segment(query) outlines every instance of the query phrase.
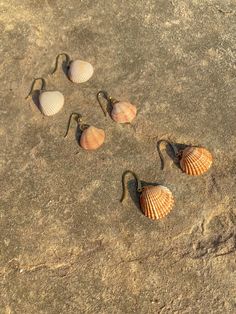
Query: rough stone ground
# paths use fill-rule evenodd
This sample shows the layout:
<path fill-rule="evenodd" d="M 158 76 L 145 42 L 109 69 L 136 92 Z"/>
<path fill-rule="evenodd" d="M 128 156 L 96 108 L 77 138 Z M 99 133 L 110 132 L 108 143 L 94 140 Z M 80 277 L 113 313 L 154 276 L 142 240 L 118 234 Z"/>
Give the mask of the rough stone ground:
<path fill-rule="evenodd" d="M 236 0 L 175 0 L 105 1 L 1 0 L 0 28 L 1 32 L 1 124 L 0 128 L 1 144 L 0 276 L 0 313 L 10 314 L 47 313 L 51 314 L 88 313 L 142 314 L 155 313 L 236 313 L 236 189 L 235 64 Z M 130 178 L 130 195 L 123 205 L 118 201 L 121 195 L 121 175 L 126 168 L 136 171 L 143 181 L 164 183 L 174 192 L 175 208 L 163 221 L 150 221 L 138 210 L 134 180 Z M 179 143 L 200 144 L 210 149 L 214 156 L 214 164 L 211 170 L 201 177 L 191 177 L 182 173 L 166 155 L 166 169 L 161 171 L 155 143 L 161 138 L 168 138 Z M 72 129 L 67 140 L 63 138 L 69 114 L 76 110 L 84 115 L 88 123 L 104 128 L 107 134 L 105 146 L 93 153 L 83 151 L 77 144 Z M 52 118 L 43 117 L 31 100 L 24 100 L 33 78 L 40 76 L 46 77 L 48 88 L 61 90 L 67 99 L 63 110 Z M 104 117 L 96 102 L 95 93 L 103 87 L 115 97 L 135 103 L 138 108 L 138 115 L 133 125 L 119 125 Z M 65 51 L 73 57 L 91 62 L 95 68 L 95 74 L 89 82 L 79 85 L 71 84 L 60 69 L 54 77 L 50 76 L 56 54 Z"/>

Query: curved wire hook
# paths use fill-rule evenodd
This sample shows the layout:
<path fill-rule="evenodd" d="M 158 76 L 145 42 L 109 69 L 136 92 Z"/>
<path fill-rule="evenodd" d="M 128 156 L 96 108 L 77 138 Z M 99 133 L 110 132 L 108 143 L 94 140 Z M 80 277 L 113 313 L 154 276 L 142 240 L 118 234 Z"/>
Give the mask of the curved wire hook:
<path fill-rule="evenodd" d="M 56 58 L 55 67 L 51 74 L 53 74 L 57 71 L 58 65 L 58 63 L 60 56 L 65 56 L 66 58 L 66 66 L 68 66 L 70 62 L 70 58 L 68 54 L 64 53 L 59 53 L 61 54 L 58 54 Z"/>
<path fill-rule="evenodd" d="M 70 128 L 71 121 L 73 116 L 76 115 L 76 118 L 75 119 L 78 124 L 80 123 L 82 118 L 81 114 L 74 112 L 72 113 L 71 114 L 68 121 L 66 133 L 65 132 L 64 138 L 67 136 Z"/>
<path fill-rule="evenodd" d="M 40 78 L 35 78 L 32 83 L 31 88 L 29 94 L 24 98 L 26 99 L 31 95 L 32 95 L 34 88 L 34 86 L 37 80 L 41 80 L 41 86 L 40 90 L 45 90 L 46 88 L 46 82 L 44 78 L 38 77 Z"/>
<path fill-rule="evenodd" d="M 108 105 L 111 101 L 111 97 L 109 97 L 107 92 L 103 90 L 102 90 L 98 92 L 97 95 L 97 99 L 100 106 L 105 116 L 107 115 L 107 111 L 104 107 L 101 101 L 100 100 L 100 96 L 102 96 L 106 101 L 107 99 Z"/>
<path fill-rule="evenodd" d="M 137 185 L 137 192 L 141 192 L 142 191 L 142 187 L 141 182 L 138 177 L 133 171 L 127 170 L 123 173 L 122 178 L 122 190 L 123 188 L 122 196 L 120 200 L 120 202 L 124 202 L 123 201 L 126 197 L 127 193 L 126 184 L 126 179 L 125 181 L 127 174 L 132 174 L 136 181 Z"/>
<path fill-rule="evenodd" d="M 162 139 L 163 140 L 159 140 L 157 143 L 157 148 L 161 162 L 161 170 L 165 169 L 164 168 L 164 158 L 160 148 L 161 143 L 163 142 L 169 145 L 174 153 L 175 157 L 177 157 L 178 153 L 178 151 L 175 145 L 172 143 L 166 140 Z"/>

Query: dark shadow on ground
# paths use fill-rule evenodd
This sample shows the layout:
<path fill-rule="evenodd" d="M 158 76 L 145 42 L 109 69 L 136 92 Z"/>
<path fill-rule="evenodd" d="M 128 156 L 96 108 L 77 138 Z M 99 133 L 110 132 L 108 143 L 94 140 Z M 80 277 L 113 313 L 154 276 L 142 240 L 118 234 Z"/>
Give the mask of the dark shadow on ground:
<path fill-rule="evenodd" d="M 172 160 L 176 167 L 179 167 L 177 168 L 181 169 L 179 161 L 179 158 L 175 156 L 175 154 L 173 150 L 170 145 L 166 145 L 165 148 L 162 148 L 161 151 L 163 155 L 164 160 L 164 164 L 166 161 L 166 157 L 164 152 L 166 152 L 167 156 Z M 181 154 L 181 150 L 182 152 L 186 147 L 190 146 L 185 144 L 180 143 L 176 143 L 172 142 L 170 143 L 175 146 L 177 151 L 177 152 Z M 162 164 L 160 159 L 160 169 Z M 158 146 L 157 148 L 157 154 L 158 152 Z"/>
<path fill-rule="evenodd" d="M 39 99 L 40 91 L 41 90 L 35 90 L 33 93 L 32 98 L 31 96 L 32 100 L 39 111 L 41 112 Z"/>

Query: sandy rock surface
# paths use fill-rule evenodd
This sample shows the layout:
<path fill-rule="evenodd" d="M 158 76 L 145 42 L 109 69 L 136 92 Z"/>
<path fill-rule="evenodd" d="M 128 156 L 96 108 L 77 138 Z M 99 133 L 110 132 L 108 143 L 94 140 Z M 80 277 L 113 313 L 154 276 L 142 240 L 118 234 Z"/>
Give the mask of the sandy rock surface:
<path fill-rule="evenodd" d="M 0 208 L 0 314 L 65 314 L 90 313 L 119 314 L 178 313 L 183 314 L 236 313 L 236 129 L 235 90 L 236 0 L 174 0 L 106 1 L 0 0 L 1 61 L 0 156 L 1 189 Z M 175 198 L 175 206 L 171 213 L 162 221 L 152 221 L 143 216 L 138 207 L 138 198 L 132 176 L 129 181 L 129 197 L 121 204 L 121 175 L 126 168 L 135 171 L 144 182 L 161 183 L 171 189 Z M 157 139 L 169 139 L 177 143 L 203 145 L 213 153 L 214 161 L 212 169 L 201 177 L 186 176 L 164 152 L 167 167 L 161 172 L 156 146 Z M 73 110 L 81 113 L 89 124 L 106 130 L 106 143 L 96 152 L 87 152 L 81 149 L 75 139 L 75 123 L 67 138 L 63 139 L 69 115 Z M 48 89 L 60 90 L 65 95 L 65 105 L 59 113 L 52 117 L 43 117 L 31 99 L 25 100 L 33 78 L 40 76 L 46 79 Z M 96 93 L 103 88 L 115 98 L 133 103 L 138 107 L 138 115 L 132 125 L 119 125 L 103 115 L 96 100 Z M 95 68 L 93 77 L 86 83 L 77 85 L 70 82 L 61 69 L 51 76 L 56 54 L 66 52 L 72 57 L 90 62 Z"/>

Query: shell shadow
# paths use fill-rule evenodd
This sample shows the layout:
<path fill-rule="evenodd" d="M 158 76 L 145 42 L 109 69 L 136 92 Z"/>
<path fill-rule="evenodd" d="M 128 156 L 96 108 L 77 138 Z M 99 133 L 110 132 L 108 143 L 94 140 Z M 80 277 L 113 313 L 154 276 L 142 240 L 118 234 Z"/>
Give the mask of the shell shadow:
<path fill-rule="evenodd" d="M 79 146 L 80 144 L 80 138 L 82 134 L 82 130 L 80 128 L 78 124 L 75 131 L 75 138 L 78 144 Z"/>
<path fill-rule="evenodd" d="M 176 157 L 173 150 L 170 146 L 171 145 L 167 145 L 165 150 L 167 155 L 169 156 L 167 157 L 170 157 L 177 168 L 181 169 L 180 164 L 178 158 L 176 158 Z M 176 148 L 178 152 L 180 152 L 185 149 L 185 148 L 189 146 L 189 145 L 184 144 L 180 143 L 171 142 Z M 164 158 L 165 160 L 165 155 Z"/>
<path fill-rule="evenodd" d="M 68 78 L 68 73 L 70 64 L 68 65 L 66 61 L 67 60 L 64 60 L 61 65 L 62 70 L 66 77 Z"/>
<path fill-rule="evenodd" d="M 108 103 L 106 109 L 107 107 L 107 112 L 110 118 L 112 119 L 112 115 L 111 115 L 113 108 L 112 104 L 110 102 Z"/>
<path fill-rule="evenodd" d="M 136 180 L 132 179 L 127 182 L 127 188 L 128 194 L 127 192 L 127 197 L 130 196 L 133 202 L 137 208 L 141 211 L 139 200 L 140 193 L 139 195 L 138 191 L 137 193 Z"/>
<path fill-rule="evenodd" d="M 32 97 L 31 97 L 33 102 L 39 111 L 41 112 L 40 108 L 40 104 L 39 100 L 40 90 L 35 90 L 33 93 Z"/>

